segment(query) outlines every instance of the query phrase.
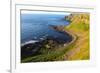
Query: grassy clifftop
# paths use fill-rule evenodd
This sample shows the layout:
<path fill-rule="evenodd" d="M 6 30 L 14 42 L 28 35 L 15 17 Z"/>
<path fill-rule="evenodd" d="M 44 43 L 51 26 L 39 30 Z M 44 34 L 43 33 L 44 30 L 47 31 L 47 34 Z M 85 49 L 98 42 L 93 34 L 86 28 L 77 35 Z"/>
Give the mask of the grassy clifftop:
<path fill-rule="evenodd" d="M 90 21 L 89 14 L 87 13 L 73 13 L 75 14 L 71 14 L 65 18 L 71 22 L 70 26 L 66 27 L 69 29 L 73 29 L 75 31 L 80 31 L 78 30 L 82 31 L 86 31 L 89 30 L 89 19 Z"/>
<path fill-rule="evenodd" d="M 90 54 L 89 50 L 90 52 L 89 45 L 89 27 L 90 25 L 89 20 L 90 22 L 89 14 L 87 13 L 73 13 L 75 14 L 71 14 L 65 18 L 71 22 L 70 25 L 66 26 L 65 29 L 65 30 L 69 31 L 75 35 L 76 35 L 78 39 L 76 41 L 74 44 L 75 44 L 70 50 L 66 52 L 66 54 L 67 58 L 65 59 L 70 60 L 85 60 L 89 59 L 90 55 Z"/>

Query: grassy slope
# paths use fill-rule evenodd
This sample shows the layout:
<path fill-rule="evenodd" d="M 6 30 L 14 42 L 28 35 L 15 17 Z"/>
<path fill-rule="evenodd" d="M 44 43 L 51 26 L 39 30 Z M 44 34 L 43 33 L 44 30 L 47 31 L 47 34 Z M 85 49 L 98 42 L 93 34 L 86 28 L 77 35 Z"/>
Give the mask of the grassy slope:
<path fill-rule="evenodd" d="M 66 52 L 67 51 L 74 46 L 74 42 L 76 39 L 74 35 L 73 37 L 73 41 L 72 41 L 68 44 L 66 44 L 66 46 L 61 47 L 63 46 L 56 48 L 52 49 L 54 50 L 48 50 L 50 49 L 45 50 L 45 48 L 44 48 L 40 50 L 45 52 L 44 53 L 40 55 L 28 57 L 28 58 L 21 60 L 22 63 L 29 62 L 39 62 L 52 61 L 58 61 L 65 60 L 63 56 Z"/>
<path fill-rule="evenodd" d="M 68 31 L 69 31 L 74 34 L 78 37 L 77 41 L 76 41 L 74 46 L 68 51 L 66 53 L 67 58 L 65 57 L 67 60 L 82 60 L 89 59 L 89 14 L 86 13 L 82 14 L 73 14 L 70 16 L 66 18 L 69 19 L 71 22 L 72 23 L 68 26 L 64 28 Z"/>
<path fill-rule="evenodd" d="M 42 52 L 43 50 L 45 53 L 40 55 L 34 56 L 29 57 L 21 61 L 21 62 L 25 63 L 26 62 L 37 62 L 50 61 L 54 61 L 69 60 L 80 60 L 89 59 L 89 14 L 73 14 L 70 18 L 70 16 L 66 18 L 68 19 L 72 22 L 71 23 L 70 25 L 65 27 L 65 31 L 66 30 L 73 34 L 77 37 L 77 40 L 69 45 L 64 47 L 58 48 L 54 50 L 47 50 L 47 51 L 43 48 Z"/>

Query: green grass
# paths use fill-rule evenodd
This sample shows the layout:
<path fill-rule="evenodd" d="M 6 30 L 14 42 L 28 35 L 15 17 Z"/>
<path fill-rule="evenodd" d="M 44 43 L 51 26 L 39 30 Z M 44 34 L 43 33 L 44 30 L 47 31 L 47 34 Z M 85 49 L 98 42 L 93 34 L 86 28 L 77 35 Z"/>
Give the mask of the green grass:
<path fill-rule="evenodd" d="M 33 56 L 26 58 L 20 61 L 23 63 L 30 62 L 40 62 L 55 61 L 70 60 L 85 60 L 90 58 L 90 54 L 89 43 L 89 14 L 85 14 L 85 13 L 83 14 L 73 14 L 72 18 L 70 18 L 71 22 L 70 25 L 65 27 L 65 30 L 70 32 L 68 33 L 71 34 L 73 37 L 74 35 L 74 41 L 68 45 L 64 47 L 56 48 L 53 49 L 55 50 L 50 50 L 46 48 L 42 48 L 41 51 L 43 54 L 35 56 Z"/>
<path fill-rule="evenodd" d="M 60 48 L 61 49 L 56 48 L 59 49 L 54 51 L 48 51 L 50 52 L 40 55 L 31 57 L 25 58 L 27 59 L 22 60 L 22 63 L 31 62 L 39 62 L 50 61 L 54 61 L 59 60 L 57 59 L 62 56 L 67 52 L 65 51 L 67 51 L 74 46 L 74 43 L 69 44 L 68 46 Z M 63 59 L 59 59 L 60 60 L 61 60 Z"/>
<path fill-rule="evenodd" d="M 86 60 L 90 58 L 90 51 L 89 36 L 89 25 L 90 27 L 89 22 L 89 14 L 76 14 L 78 15 L 73 15 L 73 19 L 72 17 L 73 21 L 72 19 L 71 24 L 67 27 L 64 29 L 68 30 L 77 35 L 78 39 L 77 40 L 76 45 L 73 46 L 73 48 L 66 52 L 68 59 L 69 60 Z M 82 19 L 78 18 L 81 16 L 82 16 Z"/>

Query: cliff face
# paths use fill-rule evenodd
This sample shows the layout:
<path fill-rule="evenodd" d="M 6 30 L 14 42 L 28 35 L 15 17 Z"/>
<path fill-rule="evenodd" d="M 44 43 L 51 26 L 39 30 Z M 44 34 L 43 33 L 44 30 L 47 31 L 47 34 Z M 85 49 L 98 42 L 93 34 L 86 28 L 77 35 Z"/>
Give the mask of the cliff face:
<path fill-rule="evenodd" d="M 89 30 L 90 20 L 90 14 L 88 13 L 73 13 L 67 16 L 65 16 L 65 20 L 71 21 L 70 22 L 70 24 L 66 26 L 52 26 L 53 28 L 59 31 L 65 31 L 67 27 L 68 30 L 72 30 L 75 31 L 73 30 L 78 31 L 83 31 L 81 32 L 88 31 Z"/>
<path fill-rule="evenodd" d="M 89 14 L 90 13 L 72 13 L 74 14 L 70 14 L 70 15 L 65 17 L 65 19 L 66 19 L 72 22 L 80 23 L 81 21 L 81 23 L 84 22 L 85 24 L 89 24 L 89 19 L 90 21 Z"/>
<path fill-rule="evenodd" d="M 90 19 L 89 15 L 90 17 L 89 13 L 72 13 L 74 14 L 70 14 L 70 15 L 65 17 L 65 19 L 70 21 L 71 22 L 69 26 L 67 27 L 71 29 L 72 28 L 76 30 L 80 30 L 79 29 L 84 31 L 89 29 L 89 28 L 90 21 L 89 23 Z"/>

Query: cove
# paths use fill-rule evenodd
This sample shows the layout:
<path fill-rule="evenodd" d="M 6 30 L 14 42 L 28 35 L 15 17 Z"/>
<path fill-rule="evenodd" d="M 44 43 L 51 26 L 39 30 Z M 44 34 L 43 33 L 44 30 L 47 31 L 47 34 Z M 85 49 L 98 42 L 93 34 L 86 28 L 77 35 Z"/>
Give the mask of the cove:
<path fill-rule="evenodd" d="M 26 13 L 22 14 L 21 15 L 21 44 L 25 43 L 26 42 L 34 40 L 34 41 L 38 41 L 42 39 L 45 39 L 47 37 L 51 37 L 59 40 L 66 41 L 71 38 L 67 35 L 69 34 L 61 33 L 55 30 L 50 27 L 51 25 L 54 26 L 65 26 L 69 25 L 70 21 L 69 23 L 66 19 L 65 21 L 65 16 L 67 16 L 67 13 L 61 13 L 63 14 L 59 13 L 61 14 L 57 13 L 59 14 L 53 14 L 51 11 L 52 14 L 49 13 L 49 14 L 45 12 L 42 14 L 43 13 L 37 14 L 36 13 L 30 14 L 24 14 Z"/>

